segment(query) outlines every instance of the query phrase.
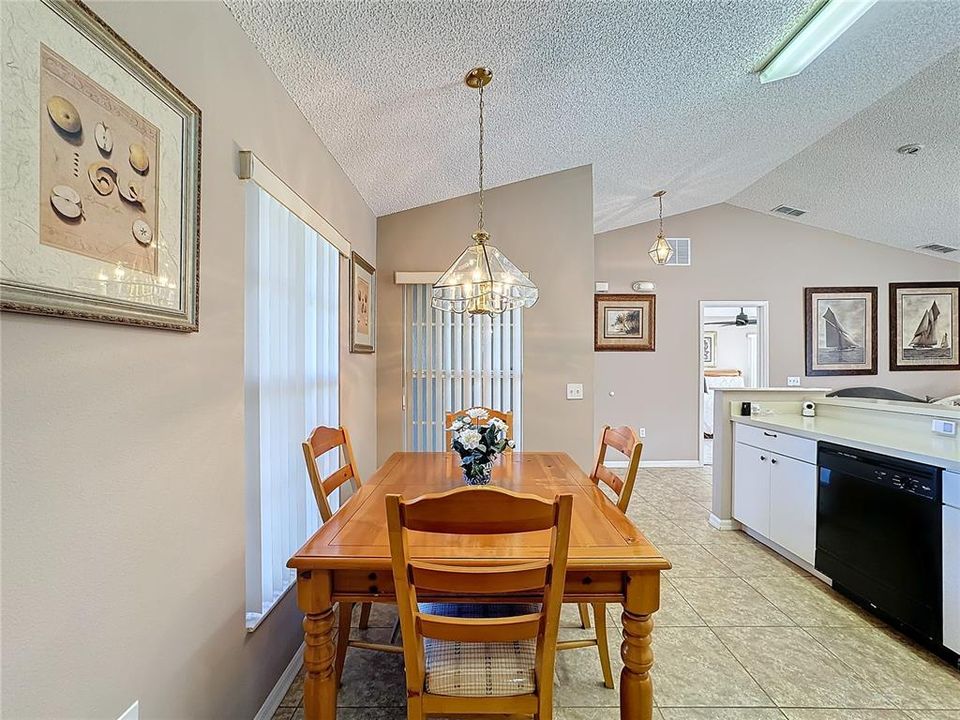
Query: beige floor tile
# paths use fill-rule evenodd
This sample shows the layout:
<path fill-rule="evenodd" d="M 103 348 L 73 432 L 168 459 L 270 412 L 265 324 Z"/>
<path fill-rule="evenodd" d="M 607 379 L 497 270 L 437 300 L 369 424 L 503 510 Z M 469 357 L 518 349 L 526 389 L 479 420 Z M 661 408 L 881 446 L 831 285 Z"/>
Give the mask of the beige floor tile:
<path fill-rule="evenodd" d="M 784 716 L 777 708 L 662 708 L 661 710 L 664 720 L 784 720 Z"/>
<path fill-rule="evenodd" d="M 275 712 L 272 717 L 272 720 L 293 720 L 293 719 L 299 708 L 295 707 L 288 707 L 280 706 Z"/>
<path fill-rule="evenodd" d="M 717 628 L 715 632 L 779 707 L 844 708 L 893 708 L 892 701 L 876 688 L 867 683 L 850 668 L 829 652 L 801 628 Z"/>
<path fill-rule="evenodd" d="M 759 543 L 739 545 L 725 544 L 712 544 L 703 546 L 719 560 L 734 571 L 738 576 L 747 578 L 758 577 L 808 577 L 807 573 Z"/>
<path fill-rule="evenodd" d="M 895 702 L 898 707 L 914 709 L 941 709 L 960 710 L 960 674 L 927 652 L 907 642 L 890 630 L 879 628 L 809 628 L 808 632 L 849 665 L 865 680 L 882 688 Z"/>
<path fill-rule="evenodd" d="M 338 694 L 338 707 L 404 707 L 406 702 L 405 675 L 402 655 L 349 648 L 345 659 L 341 687 Z M 353 638 L 363 638 L 371 642 L 382 643 L 389 642 L 391 630 L 387 628 L 372 628 L 367 631 L 354 631 Z"/>
<path fill-rule="evenodd" d="M 803 627 L 867 627 L 877 622 L 855 605 L 825 584 L 813 578 L 795 577 L 765 577 L 763 578 L 747 578 L 746 581 L 797 624 Z"/>
<path fill-rule="evenodd" d="M 669 578 L 680 577 L 735 577 L 736 573 L 703 547 L 698 545 L 662 545 L 657 547 L 660 551 L 673 565 L 672 569 L 666 572 Z"/>
<path fill-rule="evenodd" d="M 651 672 L 654 682 L 655 701 L 659 707 L 755 707 L 772 706 L 772 702 L 709 628 L 666 627 L 655 630 L 653 643 L 655 663 Z"/>
<path fill-rule="evenodd" d="M 666 519 L 640 518 L 630 518 L 647 539 L 659 548 L 665 545 L 688 544 L 698 544 L 698 542 L 675 523 Z"/>
<path fill-rule="evenodd" d="M 907 710 L 906 715 L 913 720 L 960 720 L 960 710 Z"/>
<path fill-rule="evenodd" d="M 302 701 L 303 695 L 304 671 L 302 667 L 295 677 L 292 683 L 285 694 L 280 703 L 280 708 L 296 708 Z"/>
<path fill-rule="evenodd" d="M 676 588 L 674 584 L 662 583 L 661 587 L 660 610 L 654 615 L 655 631 L 656 638 L 656 628 L 683 626 L 705 626 L 704 621 Z M 677 578 L 678 582 L 683 578 Z M 732 580 L 732 578 L 723 580 Z"/>
<path fill-rule="evenodd" d="M 782 710 L 788 720 L 909 720 L 909 716 L 900 710 L 880 709 L 793 709 L 787 708 Z"/>
<path fill-rule="evenodd" d="M 691 578 L 677 577 L 672 582 L 682 597 L 708 626 L 790 626 L 794 623 L 758 592 L 740 578 Z"/>
<path fill-rule="evenodd" d="M 554 714 L 554 720 L 620 720 L 620 711 L 618 707 L 608 707 L 604 708 L 561 708 L 556 710 Z M 656 708 L 653 715 L 654 720 L 662 720 L 662 716 Z"/>
<path fill-rule="evenodd" d="M 554 692 L 557 706 L 565 708 L 582 707 L 588 708 L 619 707 L 619 678 L 623 665 L 620 655 L 620 632 L 608 631 L 608 645 L 615 688 L 610 690 L 604 686 L 602 673 L 599 662 L 598 650 L 593 647 L 561 652 L 557 655 Z"/>

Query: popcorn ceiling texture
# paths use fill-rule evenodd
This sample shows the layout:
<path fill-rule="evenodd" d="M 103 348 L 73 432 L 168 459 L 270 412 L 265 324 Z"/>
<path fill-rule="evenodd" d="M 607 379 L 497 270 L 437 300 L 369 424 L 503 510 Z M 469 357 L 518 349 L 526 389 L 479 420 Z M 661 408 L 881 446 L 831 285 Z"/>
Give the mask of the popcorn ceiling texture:
<path fill-rule="evenodd" d="M 789 160 L 730 200 L 732 204 L 763 212 L 785 202 L 810 212 L 791 220 L 907 249 L 932 242 L 960 248 L 960 98 L 960 49 L 944 57 Z M 909 142 L 923 143 L 924 149 L 916 156 L 898 155 L 895 149 Z M 960 262 L 960 252 L 935 257 Z M 853 177 L 863 182 L 848 182 Z"/>
<path fill-rule="evenodd" d="M 751 71 L 808 9 L 807 0 L 690 0 L 602 3 L 573 2 L 319 2 L 225 0 L 228 7 L 377 215 L 383 215 L 476 191 L 477 97 L 462 85 L 463 74 L 478 63 L 490 66 L 496 75 L 487 93 L 487 184 L 493 186 L 585 164 L 593 164 L 595 229 L 599 232 L 656 218 L 655 190 L 666 188 L 665 214 L 673 214 L 727 200 L 890 91 L 957 44 L 960 33 L 960 3 L 923 0 L 908 2 L 882 0 L 798 78 L 761 87 Z"/>

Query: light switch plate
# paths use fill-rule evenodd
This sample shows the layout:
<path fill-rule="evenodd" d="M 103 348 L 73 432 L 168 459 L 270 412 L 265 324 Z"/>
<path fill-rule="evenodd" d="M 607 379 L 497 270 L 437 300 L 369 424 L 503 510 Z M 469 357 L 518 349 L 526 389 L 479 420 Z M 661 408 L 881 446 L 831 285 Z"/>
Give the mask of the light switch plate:
<path fill-rule="evenodd" d="M 567 383 L 567 400 L 582 400 L 584 396 L 583 393 L 583 385 L 579 383 Z"/>
<path fill-rule="evenodd" d="M 801 386 L 801 378 L 798 376 L 787 376 L 787 386 L 791 387 Z"/>
<path fill-rule="evenodd" d="M 954 437 L 957 433 L 957 421 L 941 419 L 937 418 L 932 421 L 932 431 L 937 434 Z"/>

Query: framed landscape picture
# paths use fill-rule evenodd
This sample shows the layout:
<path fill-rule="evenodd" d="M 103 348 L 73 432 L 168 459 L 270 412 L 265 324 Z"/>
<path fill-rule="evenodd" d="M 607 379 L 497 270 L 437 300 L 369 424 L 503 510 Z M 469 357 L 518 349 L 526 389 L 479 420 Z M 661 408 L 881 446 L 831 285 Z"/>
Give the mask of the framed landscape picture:
<path fill-rule="evenodd" d="M 376 293 L 375 268 L 357 253 L 352 251 L 350 267 L 350 290 L 351 294 L 350 313 L 350 351 L 356 353 L 375 353 L 376 325 Z"/>
<path fill-rule="evenodd" d="M 876 287 L 827 287 L 823 288 L 805 288 L 805 300 L 804 304 L 805 328 L 806 376 L 866 375 L 877 375 L 877 303 L 878 291 Z"/>
<path fill-rule="evenodd" d="M 607 294 L 595 294 L 595 351 L 655 351 L 655 306 L 655 294 Z"/>
<path fill-rule="evenodd" d="M 960 282 L 917 282 L 913 283 L 891 283 L 889 287 L 890 335 L 890 370 L 960 370 Z"/>
<path fill-rule="evenodd" d="M 198 330 L 200 110 L 82 3 L 66 0 L 27 0 L 0 5 L 4 37 L 0 83 L 3 141 L 0 153 L 0 232 L 0 304 L 4 310 L 187 331 Z"/>
<path fill-rule="evenodd" d="M 715 368 L 717 364 L 716 356 L 717 348 L 717 341 L 718 335 L 717 331 L 704 331 L 702 340 L 703 344 L 702 349 L 702 356 L 704 368 Z"/>

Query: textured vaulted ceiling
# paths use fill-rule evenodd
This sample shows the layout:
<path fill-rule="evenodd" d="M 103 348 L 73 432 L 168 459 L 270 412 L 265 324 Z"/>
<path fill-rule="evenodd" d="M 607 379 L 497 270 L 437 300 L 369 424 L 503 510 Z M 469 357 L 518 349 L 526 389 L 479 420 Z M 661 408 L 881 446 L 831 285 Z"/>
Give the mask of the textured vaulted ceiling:
<path fill-rule="evenodd" d="M 498 185 L 584 164 L 593 164 L 595 228 L 599 232 L 655 218 L 654 190 L 666 188 L 665 214 L 672 214 L 727 200 L 887 94 L 960 42 L 960 2 L 933 0 L 881 1 L 800 76 L 762 87 L 751 71 L 808 9 L 808 0 L 651 0 L 644 2 L 317 2 L 226 0 L 229 8 L 378 216 L 468 193 L 476 189 L 476 94 L 462 86 L 462 75 L 474 65 L 487 64 L 496 74 L 487 94 L 487 184 Z"/>
<path fill-rule="evenodd" d="M 931 243 L 960 248 L 960 51 L 951 52 L 735 196 L 730 203 L 764 212 L 784 203 L 805 210 L 807 214 L 790 220 L 908 249 Z M 900 155 L 895 149 L 909 143 L 919 143 L 925 147 L 916 155 Z M 960 251 L 942 257 L 960 261 Z"/>

